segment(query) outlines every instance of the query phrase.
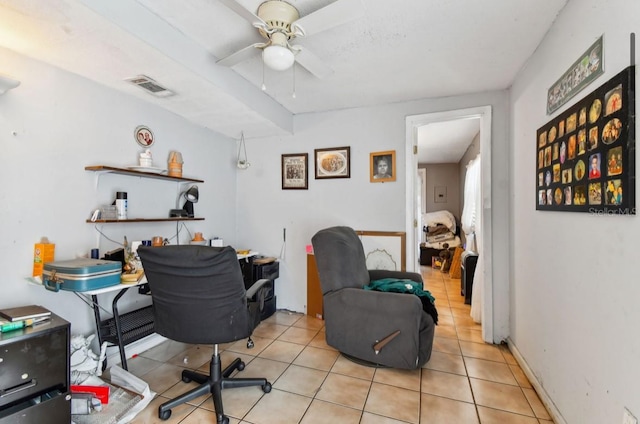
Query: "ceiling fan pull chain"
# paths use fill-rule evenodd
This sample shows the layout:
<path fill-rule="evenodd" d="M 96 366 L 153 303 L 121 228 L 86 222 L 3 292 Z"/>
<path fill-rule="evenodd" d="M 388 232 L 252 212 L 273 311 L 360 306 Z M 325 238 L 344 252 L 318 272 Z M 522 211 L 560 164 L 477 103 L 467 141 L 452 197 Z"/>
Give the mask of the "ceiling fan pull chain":
<path fill-rule="evenodd" d="M 296 77 L 295 79 L 296 73 L 296 64 L 294 63 L 292 67 L 293 81 L 293 87 L 292 98 L 296 99 Z"/>

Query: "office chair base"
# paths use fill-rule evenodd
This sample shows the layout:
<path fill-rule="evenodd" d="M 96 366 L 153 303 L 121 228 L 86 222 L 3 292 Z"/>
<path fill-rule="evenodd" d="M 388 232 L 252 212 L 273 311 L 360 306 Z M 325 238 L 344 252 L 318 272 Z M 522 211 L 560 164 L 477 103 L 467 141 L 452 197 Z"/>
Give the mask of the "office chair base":
<path fill-rule="evenodd" d="M 254 386 L 261 386 L 264 393 L 269 393 L 272 388 L 271 384 L 265 378 L 228 378 L 236 370 L 241 371 L 246 367 L 240 358 L 237 358 L 223 370 L 221 368 L 221 362 L 219 354 L 214 354 L 211 359 L 210 370 L 210 376 L 190 370 L 183 370 L 181 378 L 183 382 L 188 383 L 194 381 L 200 385 L 178 397 L 168 401 L 161 405 L 158 409 L 158 415 L 161 420 L 166 420 L 170 418 L 171 414 L 171 409 L 196 398 L 203 395 L 212 394 L 212 398 L 217 417 L 218 424 L 226 424 L 230 421 L 224 414 L 223 409 L 221 393 L 223 389 L 230 388 Z"/>

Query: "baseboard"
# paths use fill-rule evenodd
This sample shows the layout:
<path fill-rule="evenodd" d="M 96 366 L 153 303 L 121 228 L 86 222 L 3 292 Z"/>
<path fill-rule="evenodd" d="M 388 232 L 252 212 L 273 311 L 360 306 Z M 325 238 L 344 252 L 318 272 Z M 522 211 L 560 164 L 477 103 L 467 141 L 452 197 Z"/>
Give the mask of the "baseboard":
<path fill-rule="evenodd" d="M 549 413 L 555 424 L 567 424 L 566 422 L 555 405 L 536 377 L 511 339 L 507 337 L 507 342 L 509 349 L 523 371 Z"/>
<path fill-rule="evenodd" d="M 143 352 L 156 346 L 166 340 L 166 338 L 158 334 L 154 333 L 144 338 L 125 346 L 125 354 L 127 361 Z M 121 363 L 119 350 L 116 346 L 107 348 L 107 367 L 112 365 Z"/>

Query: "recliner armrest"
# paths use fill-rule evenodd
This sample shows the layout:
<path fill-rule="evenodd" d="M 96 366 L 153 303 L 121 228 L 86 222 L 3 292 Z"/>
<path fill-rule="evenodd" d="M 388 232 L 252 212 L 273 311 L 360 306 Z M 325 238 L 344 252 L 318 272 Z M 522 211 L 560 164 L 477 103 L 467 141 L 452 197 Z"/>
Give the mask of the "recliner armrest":
<path fill-rule="evenodd" d="M 405 369 L 415 369 L 420 353 L 420 340 L 421 330 L 428 326 L 433 327 L 433 321 L 423 310 L 419 297 L 412 294 L 372 291 L 354 288 L 347 288 L 324 294 L 324 312 L 327 344 L 349 355 L 376 363 L 382 363 Z M 377 354 L 374 349 L 375 344 L 396 331 L 400 333 L 383 349 Z"/>
<path fill-rule="evenodd" d="M 379 269 L 381 270 L 368 270 L 371 281 L 376 280 L 387 278 L 408 279 L 416 282 L 423 283 L 423 279 L 419 273 L 412 272 L 400 271 L 385 270 Z"/>
<path fill-rule="evenodd" d="M 246 291 L 246 297 L 249 299 L 253 297 L 264 285 L 271 281 L 272 280 L 266 279 L 261 279 L 257 281 Z"/>
<path fill-rule="evenodd" d="M 372 320 L 380 323 L 385 322 L 389 322 L 389 317 L 397 318 L 402 322 L 406 324 L 417 325 L 418 319 L 412 320 L 412 318 L 419 317 L 423 311 L 421 302 L 417 295 L 406 293 L 398 293 L 367 290 L 356 288 L 347 288 L 324 295 L 324 299 L 325 305 L 335 302 L 344 305 L 351 305 L 340 312 L 339 315 L 345 316 L 349 316 L 353 315 L 358 317 L 355 321 L 360 321 L 363 326 L 369 326 Z M 359 314 L 369 313 L 371 316 L 364 316 Z"/>

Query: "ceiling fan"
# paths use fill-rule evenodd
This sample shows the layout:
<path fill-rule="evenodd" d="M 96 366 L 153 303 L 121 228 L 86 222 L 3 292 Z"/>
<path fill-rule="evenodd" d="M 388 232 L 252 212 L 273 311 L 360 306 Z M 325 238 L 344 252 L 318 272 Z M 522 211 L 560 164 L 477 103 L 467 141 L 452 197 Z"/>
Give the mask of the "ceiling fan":
<path fill-rule="evenodd" d="M 361 0 L 338 0 L 324 7 L 301 18 L 297 9 L 293 5 L 282 0 L 268 0 L 260 5 L 255 14 L 243 6 L 236 0 L 219 0 L 225 5 L 252 24 L 266 41 L 252 44 L 216 62 L 224 66 L 232 66 L 257 54 L 262 50 L 262 56 L 265 65 L 276 70 L 285 70 L 289 68 L 296 62 L 317 77 L 321 79 L 331 74 L 333 70 L 318 57 L 302 46 L 289 43 L 295 38 L 309 36 L 356 19 L 364 15 L 364 8 Z"/>

